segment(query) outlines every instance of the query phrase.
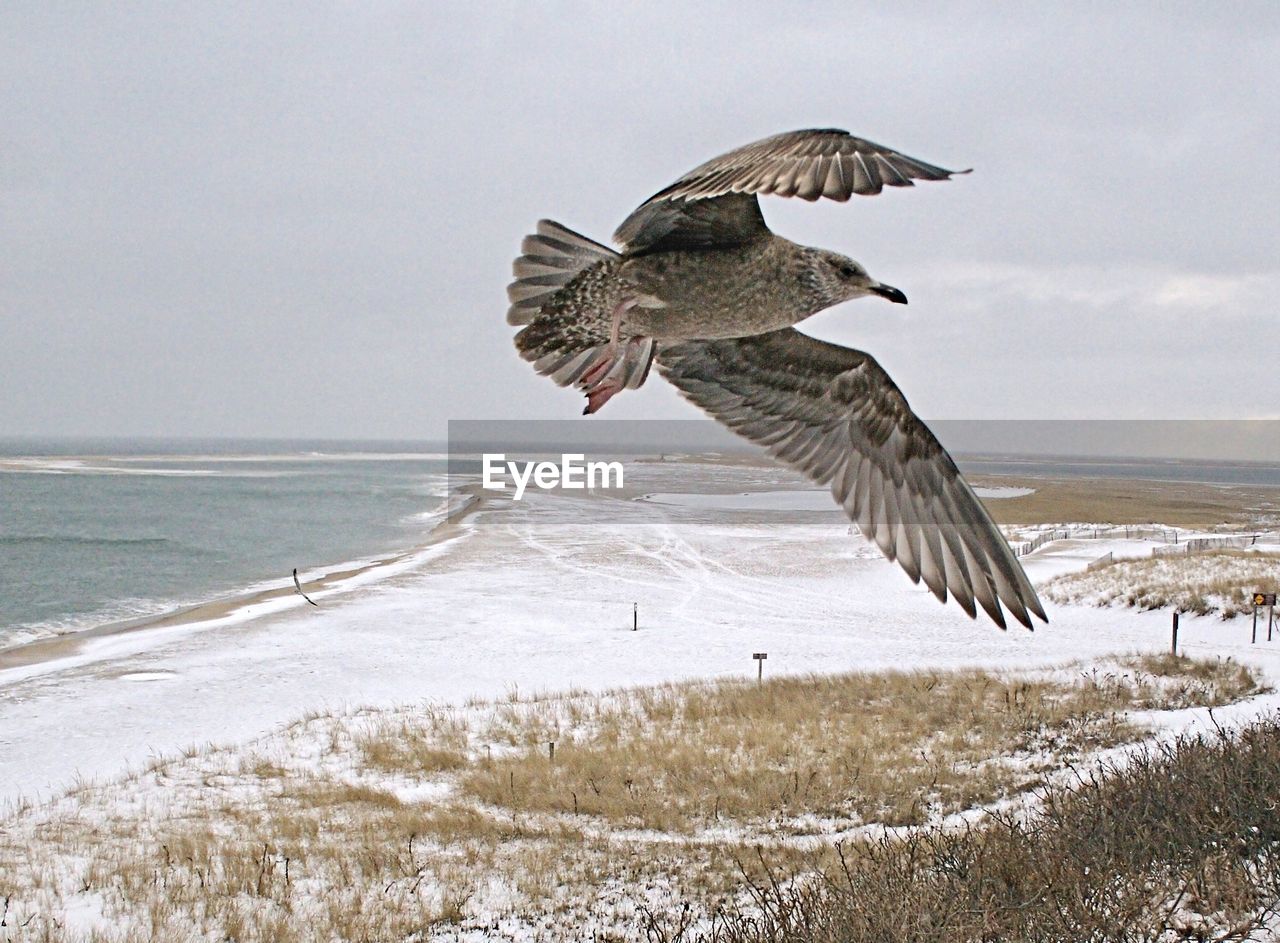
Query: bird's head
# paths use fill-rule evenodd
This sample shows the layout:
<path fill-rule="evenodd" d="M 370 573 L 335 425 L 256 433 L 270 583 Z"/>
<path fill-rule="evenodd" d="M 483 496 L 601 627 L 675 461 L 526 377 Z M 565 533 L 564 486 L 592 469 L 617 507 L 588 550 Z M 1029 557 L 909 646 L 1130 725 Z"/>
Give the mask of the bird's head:
<path fill-rule="evenodd" d="M 860 263 L 841 254 L 825 250 L 815 249 L 809 257 L 806 278 L 821 310 L 839 303 L 868 295 L 877 295 L 897 304 L 907 304 L 907 299 L 904 293 L 871 277 Z"/>

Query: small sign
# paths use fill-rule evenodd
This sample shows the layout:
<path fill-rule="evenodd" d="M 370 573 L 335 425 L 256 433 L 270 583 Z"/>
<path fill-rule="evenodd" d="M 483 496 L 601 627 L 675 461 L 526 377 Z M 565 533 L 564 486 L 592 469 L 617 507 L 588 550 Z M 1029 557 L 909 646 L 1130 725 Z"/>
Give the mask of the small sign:
<path fill-rule="evenodd" d="M 768 659 L 767 653 L 753 653 L 753 659 L 760 660 Z"/>
<path fill-rule="evenodd" d="M 1253 596 L 1253 603 L 1255 607 L 1268 606 L 1274 606 L 1276 603 L 1277 593 L 1272 593 L 1256 592 Z"/>

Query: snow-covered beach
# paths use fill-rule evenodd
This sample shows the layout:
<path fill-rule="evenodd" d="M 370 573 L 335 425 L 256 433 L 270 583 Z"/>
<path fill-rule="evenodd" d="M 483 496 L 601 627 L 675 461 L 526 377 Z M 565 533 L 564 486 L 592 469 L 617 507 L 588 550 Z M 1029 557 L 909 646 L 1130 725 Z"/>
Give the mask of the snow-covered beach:
<path fill-rule="evenodd" d="M 318 608 L 287 591 L 199 619 L 80 639 L 45 658 L 0 669 L 0 799 L 49 797 L 79 778 L 106 778 L 191 745 L 240 742 L 266 733 L 312 711 L 423 701 L 450 703 L 511 691 L 593 690 L 674 680 L 754 675 L 753 652 L 768 652 L 767 674 L 923 667 L 1055 665 L 1117 653 L 1168 649 L 1169 613 L 1054 605 L 1050 624 L 1033 633 L 970 621 L 956 605 L 941 606 L 856 534 L 837 508 L 824 509 L 812 494 L 779 501 L 778 475 L 748 466 L 653 462 L 630 466 L 627 490 L 616 495 L 529 492 L 521 502 L 487 495 L 429 546 L 387 564 L 350 575 L 312 593 Z M 1247 621 L 1184 617 L 1178 647 L 1192 656 L 1228 656 L 1259 666 L 1270 679 L 1280 678 L 1280 643 L 1252 645 Z M 1103 553 L 1143 550 L 1141 541 L 1089 540 L 1051 544 L 1023 560 L 1034 582 L 1084 567 Z"/>

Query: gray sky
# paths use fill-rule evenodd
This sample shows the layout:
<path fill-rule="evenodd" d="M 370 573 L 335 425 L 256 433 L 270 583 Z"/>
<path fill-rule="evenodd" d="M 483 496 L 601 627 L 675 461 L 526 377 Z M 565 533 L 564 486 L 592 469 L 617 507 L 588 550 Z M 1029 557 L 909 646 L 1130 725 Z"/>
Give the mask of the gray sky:
<path fill-rule="evenodd" d="M 804 331 L 873 352 L 926 418 L 1255 418 L 1280 416 L 1280 235 L 1280 78 L 1280 4 L 1249 4 L 891 4 L 743 2 L 699 5 L 542 3 L 441 5 L 5 4 L 0 7 L 0 434 L 207 435 L 441 437 L 447 419 L 577 416 L 582 398 L 535 375 L 512 349 L 504 290 L 521 237 L 544 215 L 603 240 L 637 202 L 707 157 L 779 130 L 836 125 L 971 176 L 839 205 L 763 199 L 766 217 L 784 236 L 848 253 L 911 297 L 907 308 L 869 298 L 812 318 Z M 656 376 L 641 390 L 614 398 L 605 413 L 615 419 L 698 415 Z"/>

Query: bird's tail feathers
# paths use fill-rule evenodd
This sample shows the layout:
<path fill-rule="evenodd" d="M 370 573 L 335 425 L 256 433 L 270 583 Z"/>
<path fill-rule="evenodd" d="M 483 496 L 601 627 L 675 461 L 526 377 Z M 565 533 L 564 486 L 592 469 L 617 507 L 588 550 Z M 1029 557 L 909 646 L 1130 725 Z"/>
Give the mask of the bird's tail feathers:
<path fill-rule="evenodd" d="M 587 396 L 586 414 L 598 411 L 614 394 L 643 385 L 657 350 L 654 338 L 618 335 L 622 316 L 637 300 L 619 296 L 610 274 L 620 254 L 550 220 L 541 220 L 535 233 L 524 238 L 521 255 L 513 263 L 515 279 L 509 286 L 508 324 L 522 326 L 514 341 L 522 357 L 560 386 L 574 386 Z"/>
<path fill-rule="evenodd" d="M 524 237 L 521 248 L 522 253 L 513 263 L 514 279 L 507 288 L 510 304 L 507 315 L 508 324 L 519 326 L 531 323 L 546 303 L 578 274 L 598 262 L 618 259 L 619 255 L 611 249 L 553 221 L 544 219 L 538 222 L 535 233 Z"/>
<path fill-rule="evenodd" d="M 622 338 L 616 346 L 607 340 L 607 329 L 603 337 L 569 331 L 565 321 L 551 315 L 542 315 L 520 331 L 515 340 L 522 358 L 530 362 L 538 373 L 549 377 L 560 386 L 574 386 L 589 397 L 585 413 L 595 413 L 614 395 L 622 390 L 639 388 L 647 379 L 657 348 L 655 340 L 649 337 Z"/>

